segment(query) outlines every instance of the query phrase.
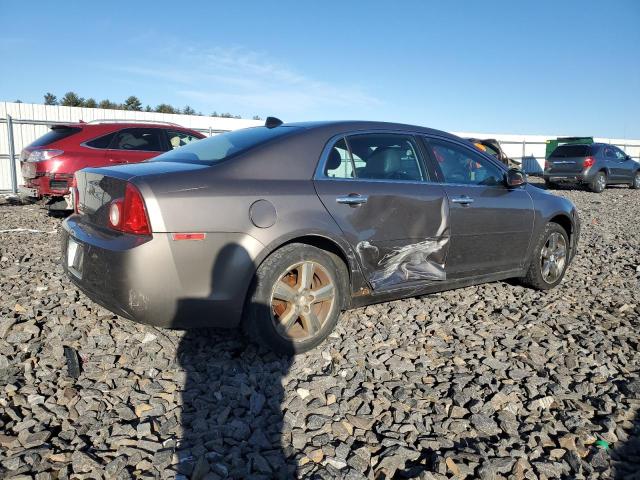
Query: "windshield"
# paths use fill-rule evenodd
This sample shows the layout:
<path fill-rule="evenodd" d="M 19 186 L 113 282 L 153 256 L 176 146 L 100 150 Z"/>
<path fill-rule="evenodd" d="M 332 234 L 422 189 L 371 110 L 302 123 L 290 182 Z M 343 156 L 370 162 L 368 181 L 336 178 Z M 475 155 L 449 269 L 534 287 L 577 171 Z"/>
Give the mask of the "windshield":
<path fill-rule="evenodd" d="M 197 163 L 208 163 L 212 164 L 218 162 L 262 144 L 294 132 L 301 127 L 295 127 L 282 126 L 276 128 L 256 127 L 237 130 L 217 135 L 191 143 L 153 158 L 147 161 L 161 161 Z"/>

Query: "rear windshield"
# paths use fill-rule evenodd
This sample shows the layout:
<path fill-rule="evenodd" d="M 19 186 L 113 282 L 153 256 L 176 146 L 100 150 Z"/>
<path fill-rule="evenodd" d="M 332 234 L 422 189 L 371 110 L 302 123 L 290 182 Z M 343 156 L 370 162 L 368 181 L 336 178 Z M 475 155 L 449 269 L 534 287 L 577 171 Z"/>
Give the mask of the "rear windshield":
<path fill-rule="evenodd" d="M 49 132 L 35 140 L 35 141 L 28 145 L 28 147 L 39 147 L 46 146 L 57 141 L 61 140 L 81 131 L 82 129 L 77 127 L 55 126 Z"/>
<path fill-rule="evenodd" d="M 274 139 L 288 135 L 299 129 L 300 127 L 281 126 L 276 128 L 257 127 L 242 129 L 221 134 L 191 143 L 153 158 L 147 161 L 164 161 L 198 163 L 215 163 Z"/>
<path fill-rule="evenodd" d="M 591 155 L 591 145 L 564 145 L 558 147 L 551 153 L 550 157 L 580 157 L 587 156 Z"/>

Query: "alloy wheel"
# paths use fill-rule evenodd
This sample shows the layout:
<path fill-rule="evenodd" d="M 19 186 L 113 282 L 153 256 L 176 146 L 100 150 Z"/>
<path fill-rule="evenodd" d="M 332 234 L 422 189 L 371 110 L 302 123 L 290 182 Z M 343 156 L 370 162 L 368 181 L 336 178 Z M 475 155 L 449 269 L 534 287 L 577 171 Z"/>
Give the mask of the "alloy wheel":
<path fill-rule="evenodd" d="M 603 191 L 606 187 L 606 179 L 605 175 L 601 174 L 598 176 L 597 183 L 597 187 L 598 191 Z"/>
<path fill-rule="evenodd" d="M 540 266 L 543 279 L 549 284 L 555 283 L 562 275 L 566 263 L 567 245 L 565 237 L 558 232 L 553 232 L 548 238 L 541 252 Z"/>
<path fill-rule="evenodd" d="M 640 172 L 637 172 L 634 178 L 634 188 L 639 189 L 640 189 Z"/>
<path fill-rule="evenodd" d="M 274 285 L 271 297 L 271 318 L 279 335 L 289 340 L 302 341 L 315 336 L 322 328 L 329 317 L 335 301 L 336 289 L 332 279 L 325 267 L 315 261 L 305 261 L 289 267 Z"/>

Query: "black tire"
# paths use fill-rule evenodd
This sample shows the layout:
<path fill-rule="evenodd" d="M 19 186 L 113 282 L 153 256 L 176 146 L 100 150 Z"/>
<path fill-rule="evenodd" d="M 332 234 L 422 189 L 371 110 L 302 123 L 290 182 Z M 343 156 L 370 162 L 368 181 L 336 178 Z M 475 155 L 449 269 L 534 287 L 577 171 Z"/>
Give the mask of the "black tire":
<path fill-rule="evenodd" d="M 344 306 L 349 283 L 348 271 L 343 261 L 333 253 L 305 244 L 294 243 L 285 246 L 272 253 L 258 268 L 244 308 L 243 327 L 245 334 L 250 340 L 267 347 L 280 354 L 291 355 L 308 351 L 322 343 L 333 330 Z M 315 272 L 322 271 L 322 275 L 328 278 L 334 286 L 334 296 L 331 304 L 326 309 L 325 319 L 318 330 L 310 337 L 298 339 L 286 338 L 277 331 L 276 324 L 276 314 L 272 303 L 275 286 L 293 265 L 312 262 L 324 268 L 319 269 L 315 267 Z M 302 328 L 301 316 L 293 324 Z M 314 273 L 313 280 L 318 277 Z"/>
<path fill-rule="evenodd" d="M 548 180 L 545 180 L 545 185 L 546 189 L 550 190 L 553 189 L 557 189 L 558 187 L 559 186 L 555 183 Z"/>
<path fill-rule="evenodd" d="M 591 191 L 597 193 L 601 193 L 605 190 L 607 181 L 607 177 L 605 172 L 599 171 L 594 177 L 588 186 Z"/>
<path fill-rule="evenodd" d="M 520 279 L 523 285 L 539 290 L 547 290 L 555 287 L 561 282 L 568 266 L 569 260 L 569 251 L 570 245 L 567 233 L 563 227 L 553 222 L 547 223 L 543 232 L 534 248 L 532 258 L 526 275 Z M 558 277 L 552 281 L 549 281 L 544 278 L 543 271 L 542 251 L 553 234 L 558 234 L 563 237 L 566 249 L 565 253 L 564 262 Z"/>
<path fill-rule="evenodd" d="M 640 171 L 636 171 L 634 176 L 632 182 L 630 186 L 631 189 L 636 189 L 636 190 L 640 189 Z"/>

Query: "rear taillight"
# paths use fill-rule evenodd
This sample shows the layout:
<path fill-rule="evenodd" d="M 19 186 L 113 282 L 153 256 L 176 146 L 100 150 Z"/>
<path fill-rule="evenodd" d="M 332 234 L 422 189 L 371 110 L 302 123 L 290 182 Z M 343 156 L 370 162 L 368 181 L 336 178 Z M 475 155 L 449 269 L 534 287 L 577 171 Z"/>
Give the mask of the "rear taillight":
<path fill-rule="evenodd" d="M 79 192 L 77 186 L 77 179 L 75 175 L 74 175 L 72 180 L 70 189 L 73 207 L 74 208 L 74 212 L 77 214 L 81 213 L 79 207 Z"/>
<path fill-rule="evenodd" d="M 143 199 L 137 188 L 132 183 L 127 183 L 124 198 L 119 198 L 112 201 L 109 206 L 108 214 L 111 227 L 122 232 L 148 236 L 151 232 L 148 217 Z"/>
<path fill-rule="evenodd" d="M 551 163 L 547 160 L 545 160 L 544 169 L 546 170 L 550 169 L 551 165 Z"/>
<path fill-rule="evenodd" d="M 39 150 L 34 150 L 30 152 L 26 160 L 28 162 L 38 162 L 48 160 L 63 154 L 65 152 L 61 150 L 49 149 L 37 149 Z"/>
<path fill-rule="evenodd" d="M 595 162 L 594 158 L 592 157 L 586 157 L 584 161 L 583 167 L 586 168 L 592 167 Z"/>

